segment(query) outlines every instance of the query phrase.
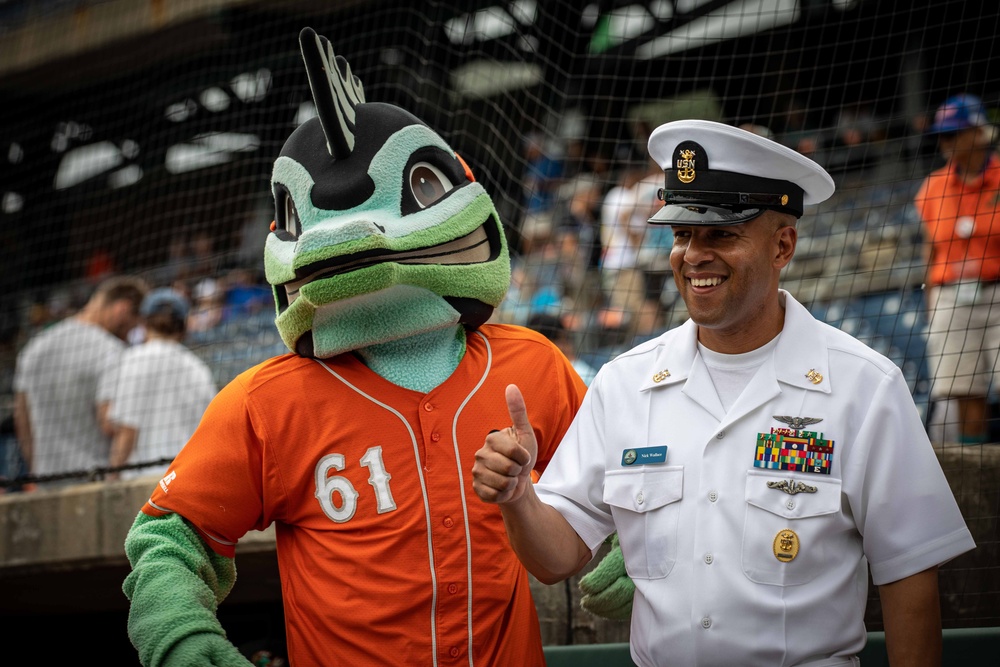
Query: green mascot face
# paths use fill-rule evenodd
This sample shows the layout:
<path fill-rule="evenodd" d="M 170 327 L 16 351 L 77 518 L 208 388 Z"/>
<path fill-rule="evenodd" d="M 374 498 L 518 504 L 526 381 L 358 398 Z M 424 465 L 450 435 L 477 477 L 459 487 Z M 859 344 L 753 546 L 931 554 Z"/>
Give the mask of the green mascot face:
<path fill-rule="evenodd" d="M 318 116 L 302 124 L 288 139 L 273 167 L 272 188 L 276 208 L 274 229 L 265 245 L 265 276 L 274 289 L 278 330 L 289 349 L 304 356 L 321 358 L 458 324 L 474 329 L 486 321 L 508 290 L 510 275 L 508 248 L 498 215 L 487 192 L 443 139 L 410 113 L 391 105 L 365 102 L 361 85 L 342 57 L 335 57 L 328 41 L 306 27 L 299 38 Z"/>

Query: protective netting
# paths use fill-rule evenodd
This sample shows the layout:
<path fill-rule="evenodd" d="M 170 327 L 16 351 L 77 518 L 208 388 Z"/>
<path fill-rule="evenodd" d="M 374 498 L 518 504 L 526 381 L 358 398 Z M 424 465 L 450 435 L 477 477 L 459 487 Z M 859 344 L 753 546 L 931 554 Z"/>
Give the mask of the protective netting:
<path fill-rule="evenodd" d="M 273 215 L 269 187 L 271 165 L 288 134 L 313 112 L 296 36 L 306 24 L 327 36 L 364 82 L 367 99 L 400 105 L 424 120 L 459 151 L 494 198 L 514 251 L 514 282 L 496 320 L 540 326 L 538 315 L 555 315 L 579 358 L 593 368 L 630 346 L 686 319 L 669 271 L 670 230 L 628 223 L 648 216 L 662 172 L 645 157 L 646 137 L 660 122 L 695 117 L 748 126 L 814 158 L 835 177 L 838 192 L 801 218 L 798 251 L 781 285 L 822 319 L 855 335 L 900 365 L 980 547 L 949 566 L 942 580 L 945 620 L 952 625 L 1000 624 L 997 575 L 1000 448 L 993 387 L 965 389 L 986 394 L 984 444 L 960 445 L 970 418 L 964 401 L 930 394 L 937 361 L 928 353 L 927 231 L 913 200 L 926 176 L 945 162 L 929 129 L 935 109 L 955 93 L 976 94 L 994 122 L 1000 97 L 1000 74 L 993 64 L 1000 21 L 997 3 L 945 0 L 892 3 L 869 0 L 730 0 L 446 2 L 219 2 L 183 15 L 164 3 L 50 1 L 0 6 L 0 97 L 0 227 L 3 366 L 4 476 L 26 473 L 18 459 L 12 416 L 15 356 L 32 337 L 81 309 L 96 282 L 109 273 L 141 275 L 153 286 L 174 285 L 192 298 L 187 345 L 209 366 L 217 387 L 251 365 L 284 350 L 271 322 L 274 310 L 262 276 L 262 245 Z M 108 462 L 80 464 L 52 461 L 41 469 L 65 476 L 103 476 Z M 1000 258 L 985 254 L 982 264 L 980 282 L 1000 279 Z M 997 207 L 996 185 L 982 205 Z"/>

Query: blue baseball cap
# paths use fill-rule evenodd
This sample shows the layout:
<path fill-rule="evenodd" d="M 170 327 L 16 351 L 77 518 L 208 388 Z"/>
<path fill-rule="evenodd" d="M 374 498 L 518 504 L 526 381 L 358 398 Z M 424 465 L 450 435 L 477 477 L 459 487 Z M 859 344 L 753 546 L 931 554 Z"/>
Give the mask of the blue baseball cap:
<path fill-rule="evenodd" d="M 980 98 L 969 94 L 961 94 L 949 98 L 939 107 L 935 114 L 934 120 L 929 132 L 937 134 L 955 132 L 971 128 L 985 126 L 988 122 L 985 108 Z"/>
<path fill-rule="evenodd" d="M 170 288 L 159 288 L 151 291 L 147 294 L 142 303 L 140 309 L 140 315 L 146 318 L 163 309 L 168 309 L 181 320 L 186 319 L 189 311 L 189 304 L 186 298 L 180 293 Z"/>

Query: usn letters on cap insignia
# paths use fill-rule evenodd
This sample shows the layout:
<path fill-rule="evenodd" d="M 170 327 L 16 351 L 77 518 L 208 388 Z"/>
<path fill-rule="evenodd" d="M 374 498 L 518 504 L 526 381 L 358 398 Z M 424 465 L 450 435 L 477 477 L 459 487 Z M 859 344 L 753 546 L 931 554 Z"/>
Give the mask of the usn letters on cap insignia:
<path fill-rule="evenodd" d="M 684 150 L 680 152 L 680 158 L 676 161 L 677 175 L 679 180 L 683 183 L 690 183 L 696 178 L 695 161 L 695 152 L 691 150 Z"/>
<path fill-rule="evenodd" d="M 674 152 L 674 165 L 676 178 L 683 184 L 689 184 L 696 179 L 698 169 L 708 169 L 707 155 L 700 145 L 692 141 L 684 141 L 677 145 Z"/>

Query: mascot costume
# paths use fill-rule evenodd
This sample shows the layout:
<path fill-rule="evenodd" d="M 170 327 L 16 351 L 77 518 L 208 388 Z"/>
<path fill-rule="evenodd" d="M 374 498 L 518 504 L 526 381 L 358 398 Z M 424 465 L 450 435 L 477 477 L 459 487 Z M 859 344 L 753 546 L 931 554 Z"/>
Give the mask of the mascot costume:
<path fill-rule="evenodd" d="M 265 248 L 265 271 L 276 301 L 276 325 L 290 351 L 243 372 L 215 397 L 197 430 L 139 513 L 124 544 L 132 569 L 122 586 L 131 603 L 127 630 L 144 666 L 248 666 L 248 660 L 228 641 L 215 612 L 234 584 L 236 543 L 248 531 L 275 525 L 289 661 L 294 667 L 379 664 L 532 666 L 544 664 L 539 625 L 526 573 L 509 546 L 498 507 L 480 502 L 470 484 L 473 459 L 489 431 L 510 424 L 503 392 L 509 383 L 518 383 L 533 410 L 541 470 L 547 462 L 578 409 L 585 387 L 564 356 L 541 335 L 524 328 L 486 323 L 509 287 L 510 265 L 502 224 L 487 192 L 442 138 L 411 114 L 395 106 L 366 101 L 361 84 L 324 38 L 306 27 L 298 38 L 318 115 L 290 135 L 273 166 L 272 185 L 276 214 Z"/>

